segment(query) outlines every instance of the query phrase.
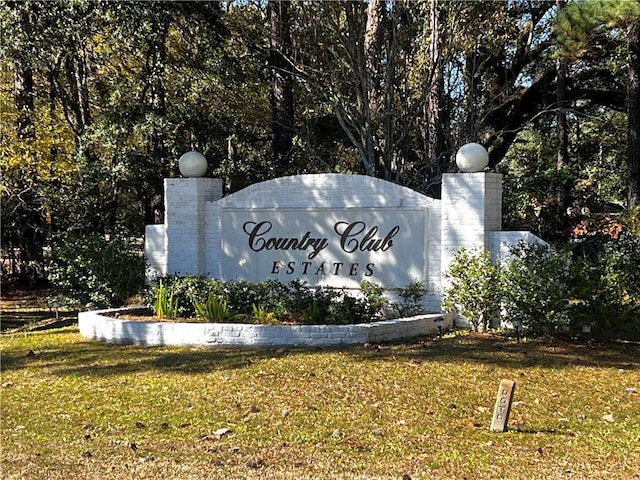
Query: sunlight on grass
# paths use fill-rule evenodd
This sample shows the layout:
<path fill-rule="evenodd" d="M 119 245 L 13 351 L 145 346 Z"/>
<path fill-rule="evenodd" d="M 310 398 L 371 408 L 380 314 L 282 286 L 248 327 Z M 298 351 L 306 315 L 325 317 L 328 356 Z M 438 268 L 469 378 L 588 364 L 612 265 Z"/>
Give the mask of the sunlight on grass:
<path fill-rule="evenodd" d="M 373 348 L 261 350 L 180 348 L 147 348 L 90 343 L 71 328 L 47 332 L 2 336 L 2 423 L 1 430 L 3 478 L 152 478 L 377 478 L 381 479 L 420 478 L 636 478 L 640 471 L 640 372 L 637 366 L 640 356 L 637 346 L 588 349 L 580 345 L 529 343 L 517 345 L 500 337 L 471 335 Z M 503 377 L 517 381 L 509 433 L 489 432 L 497 386 Z"/>

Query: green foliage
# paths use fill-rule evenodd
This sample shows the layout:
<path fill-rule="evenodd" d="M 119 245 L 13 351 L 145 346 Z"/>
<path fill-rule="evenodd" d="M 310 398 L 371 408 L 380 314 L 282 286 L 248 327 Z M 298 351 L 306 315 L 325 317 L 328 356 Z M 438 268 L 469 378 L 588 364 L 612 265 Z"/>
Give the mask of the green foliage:
<path fill-rule="evenodd" d="M 595 258 L 583 257 L 574 262 L 571 269 L 571 326 L 574 333 L 580 332 L 583 322 L 592 325 L 592 333 L 595 338 L 621 338 L 633 340 L 640 339 L 640 239 L 628 231 L 623 231 L 619 238 L 607 241 L 600 249 Z"/>
<path fill-rule="evenodd" d="M 210 292 L 205 303 L 200 302 L 194 298 L 192 300 L 197 316 L 211 322 L 215 322 L 220 323 L 237 321 L 241 319 L 243 315 L 231 313 L 227 302 L 223 297 Z"/>
<path fill-rule="evenodd" d="M 475 330 L 490 328 L 498 317 L 499 307 L 499 279 L 498 268 L 491 262 L 491 255 L 490 251 L 480 252 L 470 252 L 462 247 L 457 253 L 445 275 L 450 283 L 443 296 L 443 308 L 450 312 L 459 312 L 468 319 Z"/>
<path fill-rule="evenodd" d="M 178 312 L 179 298 L 176 298 L 173 291 L 171 291 L 160 281 L 154 292 L 156 298 L 153 309 L 156 316 L 162 319 L 167 318 L 172 319 L 178 317 Z"/>
<path fill-rule="evenodd" d="M 256 283 L 243 280 L 244 281 L 226 282 L 224 292 L 231 308 L 236 312 L 251 316 L 253 312 L 254 305 L 259 305 L 271 312 L 278 318 L 285 318 L 288 314 L 288 309 L 286 303 L 287 286 L 277 281 L 271 280 Z"/>
<path fill-rule="evenodd" d="M 569 272 L 571 259 L 568 253 L 560 252 L 543 245 L 521 242 L 510 250 L 513 257 L 501 268 L 500 279 L 502 299 L 507 318 L 520 318 L 523 326 L 532 335 L 554 334 L 561 331 L 568 325 L 569 319 L 568 311 L 570 295 Z"/>
<path fill-rule="evenodd" d="M 393 305 L 398 311 L 401 316 L 411 316 L 416 315 L 422 312 L 423 308 L 421 304 L 426 294 L 426 290 L 424 282 L 416 281 L 407 285 L 406 287 L 398 289 L 398 295 L 401 300 Z"/>
<path fill-rule="evenodd" d="M 640 4 L 635 0 L 603 1 L 578 1 L 574 0 L 567 3 L 559 14 L 555 29 L 558 42 L 563 48 L 565 54 L 579 55 L 584 50 L 590 47 L 590 43 L 593 43 L 593 38 L 602 33 L 603 30 L 621 26 L 640 17 Z"/>
<path fill-rule="evenodd" d="M 289 322 L 311 324 L 347 324 L 367 322 L 380 318 L 383 310 L 388 304 L 383 287 L 369 282 L 363 282 L 360 295 L 356 298 L 350 295 L 348 291 L 323 287 L 313 288 L 306 287 L 302 281 L 295 281 L 285 284 L 275 281 L 266 281 L 257 283 L 246 281 L 224 282 L 219 280 L 202 277 L 186 277 L 168 276 L 158 280 L 162 289 L 154 285 L 145 291 L 145 303 L 157 313 L 158 295 L 173 299 L 178 316 L 189 317 L 197 316 L 215 322 L 243 321 L 247 319 L 268 324 L 280 322 Z"/>
<path fill-rule="evenodd" d="M 338 291 L 325 287 L 309 288 L 301 281 L 295 280 L 288 283 L 287 303 L 292 321 L 298 321 L 305 324 L 321 324 L 331 322 L 331 307 L 340 295 Z"/>
<path fill-rule="evenodd" d="M 621 220 L 628 230 L 635 236 L 640 238 L 640 206 L 637 206 L 631 210 L 627 210 L 621 217 Z"/>
<path fill-rule="evenodd" d="M 529 335 L 537 336 L 552 335 L 580 335 L 583 323 L 591 324 L 594 338 L 621 338 L 633 340 L 640 337 L 640 239 L 626 229 L 618 238 L 604 242 L 592 256 L 577 256 L 573 253 L 537 244 L 520 243 L 511 249 L 511 258 L 499 267 L 491 263 L 490 252 L 470 253 L 462 248 L 454 259 L 447 274 L 451 284 L 443 296 L 443 308 L 448 311 L 459 312 L 469 319 L 474 328 L 489 328 L 501 308 L 506 320 L 518 318 Z"/>
<path fill-rule="evenodd" d="M 275 324 L 279 322 L 273 312 L 269 312 L 262 306 L 254 304 L 252 307 L 253 312 L 251 318 L 255 323 L 262 324 Z"/>
<path fill-rule="evenodd" d="M 114 306 L 121 305 L 130 297 L 138 293 L 142 288 L 144 281 L 144 261 L 139 247 L 134 246 L 123 240 L 116 238 L 108 240 L 98 234 L 79 237 L 69 236 L 58 244 L 52 252 L 52 261 L 48 271 L 48 279 L 58 296 L 67 298 L 70 302 L 84 304 L 91 301 L 101 306 Z"/>
<path fill-rule="evenodd" d="M 576 230 L 582 231 L 587 225 L 590 231 L 596 231 L 598 219 L 618 210 L 625 200 L 626 170 L 626 146 L 619 141 L 626 133 L 627 124 L 625 115 L 618 113 L 603 113 L 594 108 L 593 114 L 580 121 L 579 137 L 573 130 L 569 133 L 569 141 L 573 146 L 567 163 L 558 171 L 555 136 L 555 122 L 542 120 L 518 133 L 518 139 L 499 166 L 499 170 L 503 175 L 503 227 L 508 230 L 530 230 L 541 238 L 554 243 L 566 242 Z M 586 206 L 592 215 L 584 215 L 579 212 Z M 573 210 L 573 214 L 568 214 L 569 207 Z"/>
<path fill-rule="evenodd" d="M 178 277 L 180 276 L 171 275 L 158 279 L 179 302 L 177 308 L 177 315 L 186 318 L 196 317 L 195 302 L 205 303 L 210 295 L 223 295 L 225 286 L 224 282 L 202 276 Z M 148 307 L 153 309 L 156 301 L 155 283 L 144 290 L 144 302 Z"/>
<path fill-rule="evenodd" d="M 362 300 L 353 297 L 343 292 L 342 293 L 339 298 L 330 307 L 328 320 L 326 323 L 341 325 L 348 324 L 355 324 L 368 321 L 371 319 L 364 319 L 365 311 Z"/>
<path fill-rule="evenodd" d="M 302 313 L 300 317 L 302 323 L 309 324 L 322 324 L 327 315 L 328 309 L 322 309 L 317 301 L 313 300 L 309 305 Z"/>
<path fill-rule="evenodd" d="M 383 310 L 390 304 L 385 294 L 385 289 L 383 286 L 367 281 L 363 281 L 360 286 L 360 291 L 363 296 L 363 310 L 365 318 L 375 319 L 380 317 Z"/>

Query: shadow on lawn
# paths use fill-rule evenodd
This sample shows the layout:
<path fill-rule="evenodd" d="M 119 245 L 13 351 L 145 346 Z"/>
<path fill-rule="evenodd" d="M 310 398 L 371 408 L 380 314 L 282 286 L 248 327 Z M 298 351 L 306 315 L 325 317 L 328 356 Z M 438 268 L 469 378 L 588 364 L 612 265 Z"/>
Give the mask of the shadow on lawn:
<path fill-rule="evenodd" d="M 3 371 L 22 369 L 34 365 L 49 369 L 59 375 L 104 376 L 132 373 L 150 370 L 171 373 L 201 373 L 245 368 L 264 359 L 297 356 L 303 357 L 325 351 L 339 351 L 359 361 L 375 362 L 379 361 L 410 362 L 420 364 L 434 362 L 463 363 L 475 363 L 503 368 L 524 369 L 537 367 L 560 368 L 579 366 L 632 369 L 637 368 L 640 363 L 640 346 L 631 344 L 599 345 L 589 348 L 583 344 L 557 340 L 525 342 L 518 344 L 513 340 L 503 336 L 486 334 L 472 334 L 464 336 L 441 338 L 421 338 L 409 343 L 368 347 L 358 346 L 326 349 L 308 348 L 269 349 L 144 347 L 131 345 L 117 345 L 88 341 L 57 342 L 52 339 L 37 345 L 37 350 L 31 353 L 28 348 L 4 350 L 1 359 Z M 78 331 L 61 329 L 55 335 L 68 335 Z"/>
<path fill-rule="evenodd" d="M 55 312 L 51 312 L 46 310 L 22 311 L 2 310 L 0 313 L 0 330 L 4 331 L 48 319 L 55 318 Z"/>
<path fill-rule="evenodd" d="M 231 369 L 245 368 L 260 360 L 291 355 L 292 351 L 257 350 L 241 349 L 172 348 L 164 347 L 145 347 L 130 345 L 117 345 L 86 341 L 72 343 L 41 345 L 33 352 L 27 349 L 3 351 L 1 361 L 3 371 L 24 369 L 28 366 L 36 366 L 51 370 L 60 375 L 102 376 L 115 375 L 151 370 L 169 373 L 203 373 Z M 75 333 L 72 329 L 67 333 Z"/>
<path fill-rule="evenodd" d="M 413 345 L 395 345 L 361 351 L 356 354 L 364 360 L 376 359 L 383 361 L 392 361 L 403 360 L 418 363 L 438 362 L 467 363 L 476 363 L 508 368 L 524 369 L 533 367 L 560 368 L 579 366 L 632 369 L 637 368 L 640 363 L 640 345 L 623 343 L 597 344 L 590 347 L 583 343 L 559 339 L 537 340 L 517 344 L 514 339 L 499 335 L 473 333 L 463 336 L 440 338 L 418 338 Z"/>

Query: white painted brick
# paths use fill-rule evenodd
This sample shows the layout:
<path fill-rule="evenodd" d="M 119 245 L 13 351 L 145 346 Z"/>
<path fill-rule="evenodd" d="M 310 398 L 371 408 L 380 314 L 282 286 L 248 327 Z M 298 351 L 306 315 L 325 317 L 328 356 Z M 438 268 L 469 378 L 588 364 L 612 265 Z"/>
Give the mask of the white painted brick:
<path fill-rule="evenodd" d="M 231 208 L 285 208 L 306 209 L 329 208 L 381 208 L 385 207 L 423 209 L 427 212 L 426 264 L 429 292 L 424 304 L 435 311 L 440 311 L 441 290 L 443 286 L 442 275 L 460 247 L 499 248 L 490 235 L 501 230 L 502 202 L 501 175 L 485 173 L 443 174 L 442 200 L 432 199 L 407 188 L 369 176 L 329 174 L 290 176 L 259 183 L 222 198 L 222 182 L 218 179 L 165 179 L 165 225 L 147 227 L 145 249 L 150 272 L 190 274 L 204 274 L 219 278 L 223 278 L 222 265 L 221 211 Z M 251 330 L 257 339 L 267 338 L 272 332 Z M 217 333 L 210 331 L 208 335 L 211 341 Z M 316 332 L 331 332 L 320 329 Z"/>

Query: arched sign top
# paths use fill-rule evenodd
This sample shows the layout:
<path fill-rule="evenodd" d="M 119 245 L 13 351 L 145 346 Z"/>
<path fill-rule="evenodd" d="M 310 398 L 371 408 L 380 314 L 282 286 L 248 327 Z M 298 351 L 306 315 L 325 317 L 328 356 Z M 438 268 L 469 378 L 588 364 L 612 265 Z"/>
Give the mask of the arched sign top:
<path fill-rule="evenodd" d="M 406 187 L 378 178 L 360 175 L 329 173 L 327 174 L 308 174 L 282 177 L 257 183 L 223 198 L 219 202 L 221 208 L 367 208 L 431 208 L 436 200 Z"/>

